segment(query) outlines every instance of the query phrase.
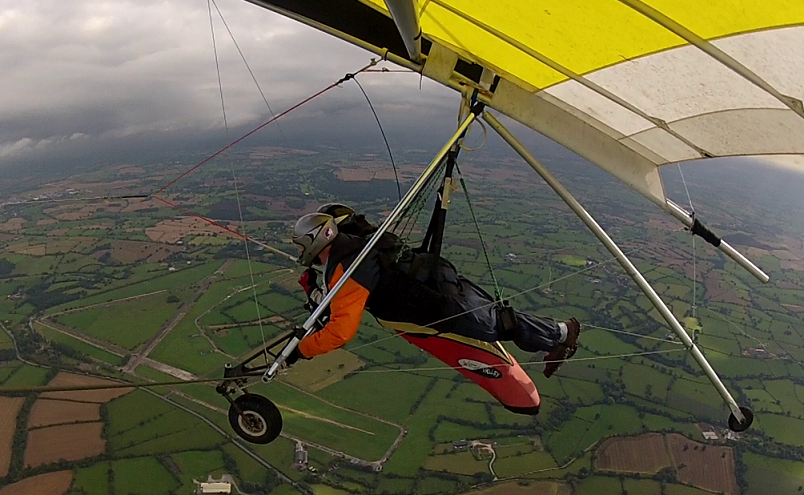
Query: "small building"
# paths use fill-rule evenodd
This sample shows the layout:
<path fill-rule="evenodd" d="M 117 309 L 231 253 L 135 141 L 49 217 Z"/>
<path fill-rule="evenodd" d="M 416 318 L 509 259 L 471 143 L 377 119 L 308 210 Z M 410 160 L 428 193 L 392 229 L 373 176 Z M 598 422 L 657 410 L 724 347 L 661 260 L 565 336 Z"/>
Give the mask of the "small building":
<path fill-rule="evenodd" d="M 713 431 L 703 431 L 702 433 L 705 439 L 708 440 L 718 440 L 718 435 Z"/>
<path fill-rule="evenodd" d="M 203 482 L 199 484 L 198 493 L 201 494 L 230 494 L 232 485 L 227 482 Z"/>
<path fill-rule="evenodd" d="M 308 461 L 308 453 L 302 443 L 297 441 L 295 447 L 293 468 L 299 471 L 306 469 Z"/>
<path fill-rule="evenodd" d="M 470 442 L 466 440 L 457 440 L 452 442 L 453 444 L 453 448 L 456 450 L 465 450 L 469 448 Z"/>

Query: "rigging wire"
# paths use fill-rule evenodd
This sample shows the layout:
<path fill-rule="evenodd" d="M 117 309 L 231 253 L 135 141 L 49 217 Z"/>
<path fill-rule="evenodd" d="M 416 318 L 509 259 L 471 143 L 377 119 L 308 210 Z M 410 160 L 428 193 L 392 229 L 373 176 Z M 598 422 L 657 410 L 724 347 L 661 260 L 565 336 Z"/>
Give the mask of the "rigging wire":
<path fill-rule="evenodd" d="M 102 385 L 67 387 L 51 387 L 47 386 L 27 387 L 0 387 L 0 393 L 31 393 L 63 391 L 98 390 L 118 388 L 139 388 L 220 382 L 222 378 L 197 378 L 189 380 L 160 382 L 141 384 L 134 383 L 111 385 Z M 619 359 L 627 357 L 668 353 L 683 351 L 683 347 L 671 349 L 644 351 L 614 355 L 606 355 L 578 358 L 572 358 L 565 360 L 524 362 L 519 364 L 523 366 L 542 364 L 553 362 L 572 362 L 608 359 Z M 557 278 L 547 283 L 527 289 L 515 294 L 511 295 L 509 299 L 521 296 L 530 292 L 541 289 L 558 282 L 613 262 L 617 259 L 613 257 L 604 261 Z M 403 369 L 395 368 L 380 370 L 359 370 L 354 373 L 408 372 L 456 369 L 455 367 L 445 366 L 426 368 L 416 367 Z M 583 325 L 587 327 L 631 335 L 636 337 L 676 344 L 677 342 L 631 332 L 587 324 Z M 351 352 L 365 347 L 374 346 L 384 341 L 402 336 L 407 333 L 414 333 L 413 330 L 395 332 L 388 336 L 371 342 L 346 349 Z M 496 304 L 493 302 L 435 322 L 417 327 L 424 328 Z M 217 368 L 204 374 L 208 376 L 221 370 Z M 630 254 L 641 249 L 635 248 L 625 254 Z"/>
<path fill-rule="evenodd" d="M 249 131 L 190 168 L 150 195 L 150 197 L 186 214 L 194 217 L 228 232 L 239 238 L 245 239 L 272 251 L 295 260 L 297 258 L 225 226 L 213 220 L 182 207 L 159 195 L 180 180 L 255 133 L 321 95 L 350 79 L 376 65 L 376 60 L 372 59 L 367 65 L 352 73 L 348 73 L 338 80 L 306 98 Z"/>
<path fill-rule="evenodd" d="M 592 324 L 584 323 L 583 326 L 602 330 L 636 337 L 644 339 L 657 341 L 665 343 L 670 343 L 678 345 L 683 345 L 683 343 L 673 340 L 660 338 L 628 331 L 594 325 Z"/>
<path fill-rule="evenodd" d="M 135 389 L 210 383 L 223 381 L 221 378 L 197 378 L 197 379 L 142 383 L 126 383 L 68 386 L 43 386 L 21 387 L 0 387 L 0 393 L 6 394 L 60 392 L 83 391 L 133 388 Z M 605 355 L 575 358 L 564 360 L 534 361 L 518 363 L 521 367 L 557 362 L 574 362 L 591 361 L 607 359 L 621 359 L 627 357 L 672 353 L 685 350 L 676 348 L 672 349 L 657 350 L 613 355 Z M 428 371 L 460 370 L 462 367 L 446 366 L 377 369 L 359 370 L 353 372 L 353 374 L 366 373 L 419 372 Z M 505 367 L 509 364 L 487 364 L 488 367 Z M 229 380 L 245 377 L 230 377 Z M 106 379 L 110 377 L 100 377 Z"/>
<path fill-rule="evenodd" d="M 372 59 L 369 64 L 358 70 L 352 73 L 348 73 L 341 78 L 315 93 L 307 97 L 280 113 L 249 131 L 215 152 L 174 179 L 154 192 L 153 195 L 159 194 L 171 187 L 177 182 L 207 163 L 252 135 L 314 99 L 364 71 L 376 65 L 376 60 Z"/>
<path fill-rule="evenodd" d="M 229 167 L 233 180 L 233 184 L 240 223 L 239 229 L 242 233 L 243 241 L 248 269 L 259 329 L 264 348 L 266 344 L 266 340 L 256 288 L 247 235 L 242 209 L 242 204 L 239 191 L 238 180 L 233 164 L 229 160 Z M 211 4 L 215 0 L 208 0 L 208 8 L 215 63 L 221 101 L 223 118 L 227 141 L 229 140 L 230 131 L 228 125 L 223 89 L 221 79 L 220 68 L 214 30 L 214 26 L 212 17 Z M 263 354 L 266 364 L 268 364 L 268 354 L 266 349 Z M 223 18 L 219 9 L 218 14 Z"/>
<path fill-rule="evenodd" d="M 426 325 L 416 325 L 413 330 L 400 331 L 381 339 L 355 347 L 351 347 L 347 350 L 352 351 L 379 343 L 383 341 L 403 335 L 407 333 L 412 333 L 418 329 L 431 328 L 435 325 L 466 315 L 478 310 L 488 308 L 498 303 L 494 301 L 454 315 L 431 322 Z M 614 256 L 608 259 L 594 265 L 588 266 L 555 279 L 549 282 L 515 293 L 508 297 L 509 300 L 513 299 L 534 291 L 543 289 L 551 285 L 588 271 L 598 268 L 618 260 Z M 635 248 L 625 253 L 627 256 L 637 251 L 641 251 L 641 248 Z"/>
<path fill-rule="evenodd" d="M 275 116 L 274 112 L 269 103 L 257 79 L 252 70 L 233 33 L 229 27 L 220 9 L 217 4 L 216 0 L 211 0 L 221 20 L 229 35 L 243 62 L 251 77 L 272 117 Z M 282 128 L 277 124 L 278 129 L 283 142 L 284 142 L 286 147 L 288 147 Z"/>
<path fill-rule="evenodd" d="M 517 363 L 521 366 L 527 366 L 561 362 L 566 363 L 573 362 L 590 361 L 606 359 L 619 359 L 627 357 L 639 356 L 670 353 L 683 351 L 684 349 L 675 348 L 673 349 L 655 350 L 636 353 L 630 353 L 611 355 L 605 355 L 575 358 L 560 360 L 531 361 Z M 437 366 L 433 367 L 424 367 L 396 368 L 373 370 L 359 370 L 353 373 L 377 373 L 427 371 L 454 370 L 460 370 L 465 368 L 459 366 Z M 506 364 L 486 364 L 487 367 L 506 367 L 510 365 Z"/>
<path fill-rule="evenodd" d="M 353 79 L 358 86 L 369 106 L 378 125 L 387 149 L 393 169 L 395 177 L 398 195 L 398 199 L 401 203 L 401 189 L 398 172 L 390 146 L 384 130 L 373 105 L 362 85 L 355 76 Z"/>
<path fill-rule="evenodd" d="M 229 139 L 229 131 L 225 105 L 225 101 L 223 92 L 217 47 L 214 29 L 211 6 L 211 0 L 207 0 L 210 29 L 214 55 L 217 78 L 218 85 L 224 124 L 226 131 L 227 142 Z"/>
<path fill-rule="evenodd" d="M 459 175 L 459 180 L 464 193 L 475 228 L 478 236 L 488 269 L 494 285 L 495 302 L 503 302 L 503 293 L 497 279 L 487 251 L 486 245 L 476 217 L 465 181 L 462 173 L 457 163 L 456 162 L 455 168 Z"/>
<path fill-rule="evenodd" d="M 692 243 L 692 251 L 693 271 L 692 282 L 693 296 L 691 308 L 693 318 L 697 318 L 697 253 L 696 248 L 695 235 L 691 233 Z M 681 164 L 677 162 L 677 166 L 682 183 L 684 187 L 690 208 L 691 213 L 690 213 L 693 220 L 695 219 L 695 210 L 692 202 L 691 197 L 682 169 Z"/>

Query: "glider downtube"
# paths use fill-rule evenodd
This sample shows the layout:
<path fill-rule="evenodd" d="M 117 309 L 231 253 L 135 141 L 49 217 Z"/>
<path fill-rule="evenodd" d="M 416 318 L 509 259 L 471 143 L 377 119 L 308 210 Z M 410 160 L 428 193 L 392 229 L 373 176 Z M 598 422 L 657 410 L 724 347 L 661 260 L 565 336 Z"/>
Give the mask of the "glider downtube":
<path fill-rule="evenodd" d="M 485 113 L 483 118 L 509 145 L 523 157 L 526 161 L 564 201 L 594 234 L 625 270 L 651 302 L 685 346 L 704 372 L 723 399 L 740 425 L 750 426 L 750 421 L 741 409 L 700 350 L 695 344 L 657 293 L 633 264 L 595 220 L 559 181 L 491 114 Z"/>
<path fill-rule="evenodd" d="M 275 375 L 281 365 L 302 339 L 311 333 L 315 323 L 326 310 L 333 299 L 349 279 L 381 237 L 385 233 L 416 197 L 432 175 L 437 171 L 442 161 L 457 140 L 461 138 L 469 126 L 483 109 L 483 105 L 476 105 L 449 140 L 438 153 L 369 240 L 366 245 L 347 269 L 336 284 L 328 293 L 302 326 L 304 334 L 293 337 L 264 375 L 262 381 L 270 381 Z"/>

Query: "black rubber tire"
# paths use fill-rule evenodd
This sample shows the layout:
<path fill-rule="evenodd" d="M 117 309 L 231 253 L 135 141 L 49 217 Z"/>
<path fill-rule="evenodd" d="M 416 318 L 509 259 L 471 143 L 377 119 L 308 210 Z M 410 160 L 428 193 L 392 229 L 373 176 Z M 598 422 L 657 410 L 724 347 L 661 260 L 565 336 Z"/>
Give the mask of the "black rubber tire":
<path fill-rule="evenodd" d="M 278 437 L 282 429 L 283 422 L 281 414 L 278 409 L 268 398 L 255 394 L 247 394 L 238 397 L 230 407 L 228 413 L 229 423 L 238 436 L 251 443 L 262 444 L 270 443 Z"/>
<path fill-rule="evenodd" d="M 728 425 L 731 430 L 735 432 L 741 432 L 747 430 L 751 425 L 754 419 L 754 415 L 751 409 L 742 405 L 739 409 L 745 417 L 745 421 L 741 423 L 736 418 L 732 412 L 729 417 L 728 421 Z"/>

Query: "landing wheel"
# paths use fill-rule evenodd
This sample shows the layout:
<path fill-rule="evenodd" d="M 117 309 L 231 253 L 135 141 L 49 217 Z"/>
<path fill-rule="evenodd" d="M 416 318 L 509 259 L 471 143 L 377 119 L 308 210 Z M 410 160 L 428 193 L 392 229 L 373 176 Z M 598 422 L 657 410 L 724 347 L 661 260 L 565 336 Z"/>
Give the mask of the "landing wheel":
<path fill-rule="evenodd" d="M 254 394 L 247 394 L 239 397 L 233 402 L 228 411 L 229 423 L 237 434 L 243 439 L 252 443 L 263 444 L 269 443 L 278 437 L 282 429 L 282 417 L 277 407 L 269 400 L 262 396 Z"/>
<path fill-rule="evenodd" d="M 728 421 L 728 425 L 731 430 L 735 432 L 741 432 L 747 430 L 751 425 L 753 421 L 754 417 L 753 412 L 748 407 L 742 406 L 739 408 L 745 417 L 745 420 L 742 422 L 738 421 L 734 414 L 730 414 Z"/>

